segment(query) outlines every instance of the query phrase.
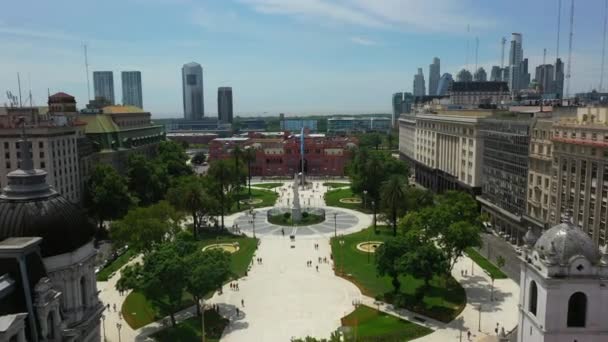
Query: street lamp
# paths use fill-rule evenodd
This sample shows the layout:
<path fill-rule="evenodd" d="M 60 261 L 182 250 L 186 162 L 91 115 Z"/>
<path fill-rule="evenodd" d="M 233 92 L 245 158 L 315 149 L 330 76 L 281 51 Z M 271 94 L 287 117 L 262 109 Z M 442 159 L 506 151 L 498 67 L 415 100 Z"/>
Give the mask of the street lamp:
<path fill-rule="evenodd" d="M 334 236 L 337 237 L 337 217 L 338 213 L 336 212 L 333 213 L 334 219 L 334 224 L 335 222 L 334 229 Z"/>
<path fill-rule="evenodd" d="M 250 214 L 252 217 L 252 222 L 253 238 L 256 238 L 255 229 L 255 218 L 257 213 L 254 210 L 252 206 L 250 209 Z"/>
<path fill-rule="evenodd" d="M 204 308 L 204 303 L 202 298 L 201 300 L 200 298 L 199 303 L 201 310 L 201 318 L 202 338 L 202 342 L 205 342 L 205 324 L 204 315 L 205 313 Z"/>
<path fill-rule="evenodd" d="M 373 220 L 374 232 L 376 232 L 376 205 L 374 200 L 372 200 L 373 214 Z"/>
<path fill-rule="evenodd" d="M 102 320 L 103 336 L 103 340 L 106 341 L 105 323 L 105 316 L 103 313 L 101 316 Z"/>
<path fill-rule="evenodd" d="M 117 326 L 118 332 L 119 342 L 121 342 L 121 335 L 120 330 L 121 332 L 122 324 L 120 323 L 116 323 L 116 328 Z"/>
<path fill-rule="evenodd" d="M 366 199 L 368 191 L 366 190 L 363 191 L 364 197 L 364 210 L 366 207 Z"/>
<path fill-rule="evenodd" d="M 481 332 L 481 318 L 482 304 L 479 304 L 478 311 L 479 311 L 478 322 L 478 331 Z"/>
<path fill-rule="evenodd" d="M 341 265 L 341 271 L 342 277 L 344 274 L 344 270 L 343 272 L 344 266 L 344 254 L 343 247 L 345 243 L 345 242 L 342 238 L 339 242 L 339 243 L 341 247 L 340 249 L 341 249 L 342 260 Z"/>

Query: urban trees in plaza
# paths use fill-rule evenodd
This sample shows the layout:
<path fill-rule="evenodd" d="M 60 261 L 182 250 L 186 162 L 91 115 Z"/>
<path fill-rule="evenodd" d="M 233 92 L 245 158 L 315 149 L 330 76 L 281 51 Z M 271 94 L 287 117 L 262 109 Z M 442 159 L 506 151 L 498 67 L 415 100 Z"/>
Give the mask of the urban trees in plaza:
<path fill-rule="evenodd" d="M 393 236 L 397 236 L 397 223 L 399 208 L 402 206 L 406 199 L 407 189 L 407 180 L 402 176 L 394 174 L 382 184 L 380 196 L 382 201 L 382 206 L 385 210 L 393 228 Z"/>
<path fill-rule="evenodd" d="M 251 183 L 252 175 L 251 164 L 256 161 L 255 160 L 256 158 L 255 154 L 255 150 L 252 146 L 248 146 L 244 148 L 243 158 L 247 165 L 248 195 L 250 198 L 251 196 Z"/>
<path fill-rule="evenodd" d="M 400 237 L 400 239 L 405 240 L 405 244 L 408 248 L 404 252 L 399 258 L 397 268 L 399 273 L 404 274 L 408 274 L 424 281 L 424 285 L 418 288 L 416 292 L 417 300 L 422 300 L 424 294 L 430 285 L 430 281 L 435 275 L 439 275 L 443 276 L 449 273 L 449 262 L 445 254 L 431 241 L 424 241 L 419 239 L 416 234 L 409 234 L 408 236 Z"/>
<path fill-rule="evenodd" d="M 206 162 L 206 157 L 205 153 L 201 152 L 198 152 L 192 157 L 191 162 L 196 165 L 201 165 Z"/>
<path fill-rule="evenodd" d="M 402 275 L 402 269 L 400 265 L 400 260 L 404 253 L 410 246 L 404 236 L 401 236 L 396 238 L 390 239 L 379 246 L 376 250 L 376 267 L 377 273 L 381 276 L 387 275 L 391 277 L 391 282 L 393 286 L 395 293 L 399 292 L 401 284 L 399 280 L 399 276 Z"/>
<path fill-rule="evenodd" d="M 181 230 L 181 225 L 182 217 L 167 201 L 162 201 L 158 203 L 147 207 L 136 207 L 132 209 L 121 219 L 113 222 L 111 226 L 110 235 L 112 239 L 119 246 L 128 245 L 130 249 L 147 254 L 164 242 L 168 241 Z"/>
<path fill-rule="evenodd" d="M 154 162 L 164 165 L 169 176 L 173 177 L 177 177 L 192 174 L 193 172 L 191 168 L 187 164 L 188 157 L 185 152 L 184 148 L 181 144 L 171 141 L 163 141 L 158 145 L 157 156 Z"/>
<path fill-rule="evenodd" d="M 207 294 L 220 288 L 229 278 L 231 273 L 230 268 L 230 255 L 225 251 L 218 249 L 212 249 L 204 252 L 198 252 L 188 255 L 185 260 L 189 270 L 186 282 L 186 291 L 191 294 L 197 303 Z M 200 306 L 196 304 L 197 310 L 197 315 L 201 316 Z"/>
<path fill-rule="evenodd" d="M 157 202 L 162 199 L 165 195 L 169 181 L 167 171 L 164 165 L 151 160 L 142 154 L 134 154 L 129 157 L 127 165 L 127 174 L 129 190 L 139 199 L 139 204 L 146 206 Z"/>
<path fill-rule="evenodd" d="M 125 215 L 131 206 L 136 205 L 136 199 L 131 196 L 128 190 L 127 182 L 126 178 L 118 174 L 114 168 L 105 164 L 96 165 L 88 182 L 85 195 L 85 202 L 89 213 L 97 219 L 99 230 L 103 230 L 103 222 L 107 220 L 115 220 Z"/>
<path fill-rule="evenodd" d="M 202 228 L 204 217 L 208 215 L 217 207 L 217 203 L 209 194 L 209 190 L 205 187 L 204 180 L 198 176 L 190 175 L 178 178 L 167 192 L 167 198 L 174 207 L 179 210 L 189 214 L 192 218 L 193 224 L 193 236 L 197 235 L 198 230 Z"/>
<path fill-rule="evenodd" d="M 240 178 L 240 173 L 235 170 L 233 162 L 229 160 L 217 160 L 212 163 L 205 178 L 207 182 L 210 194 L 218 201 L 218 210 L 221 217 L 221 227 L 224 228 L 224 217 L 231 207 L 237 196 L 236 191 L 237 189 L 236 184 Z"/>

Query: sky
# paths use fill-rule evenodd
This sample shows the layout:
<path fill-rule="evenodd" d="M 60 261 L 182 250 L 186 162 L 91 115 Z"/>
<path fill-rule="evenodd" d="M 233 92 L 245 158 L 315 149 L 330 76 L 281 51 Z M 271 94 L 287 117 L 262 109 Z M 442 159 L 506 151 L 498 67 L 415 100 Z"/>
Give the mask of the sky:
<path fill-rule="evenodd" d="M 500 65 L 502 36 L 510 40 L 511 32 L 522 32 L 524 56 L 530 58 L 531 72 L 543 59 L 543 49 L 547 48 L 547 62 L 553 62 L 556 56 L 558 0 L 271 0 L 21 0 L 3 3 L 0 15 L 0 104 L 7 102 L 5 92 L 18 93 L 17 76 L 19 71 L 24 96 L 31 90 L 34 105 L 45 105 L 47 93 L 63 91 L 75 96 L 79 107 L 84 107 L 88 100 L 83 45 L 88 47 L 89 71 L 113 70 L 116 101 L 121 102 L 120 71 L 137 70 L 142 72 L 144 108 L 156 117 L 182 117 L 181 66 L 193 61 L 203 65 L 205 116 L 217 116 L 217 87 L 232 86 L 235 114 L 244 116 L 285 114 L 289 115 L 391 112 L 391 97 L 394 92 L 412 90 L 413 76 L 421 66 L 428 84 L 428 68 L 434 56 L 441 58 L 441 71 L 455 74 L 463 67 L 475 68 L 475 39 L 479 39 L 477 65 L 485 67 L 489 75 L 491 65 Z M 605 0 L 583 0 L 575 3 L 571 93 L 599 88 L 600 80 Z M 560 40 L 560 57 L 567 62 L 570 0 L 563 0 Z"/>

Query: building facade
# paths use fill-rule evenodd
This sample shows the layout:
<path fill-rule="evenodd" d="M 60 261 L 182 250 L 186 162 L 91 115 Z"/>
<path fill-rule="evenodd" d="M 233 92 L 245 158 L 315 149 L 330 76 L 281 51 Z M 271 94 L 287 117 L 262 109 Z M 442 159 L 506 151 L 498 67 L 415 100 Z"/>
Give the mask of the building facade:
<path fill-rule="evenodd" d="M 453 82 L 449 92 L 451 104 L 465 106 L 477 107 L 480 105 L 488 105 L 499 104 L 510 99 L 507 82 Z"/>
<path fill-rule="evenodd" d="M 418 72 L 417 73 L 414 77 L 413 86 L 413 95 L 416 97 L 421 96 L 425 96 L 426 94 L 426 89 L 424 77 L 423 73 L 422 68 L 418 68 Z"/>
<path fill-rule="evenodd" d="M 318 128 L 318 121 L 313 119 L 298 119 L 292 118 L 294 119 L 283 119 L 280 123 L 280 127 L 282 131 L 287 131 L 295 133 L 299 132 L 303 129 L 308 130 L 311 132 L 317 132 Z"/>
<path fill-rule="evenodd" d="M 204 116 L 203 68 L 200 64 L 192 62 L 185 64 L 182 68 L 182 78 L 183 100 L 184 120 L 201 120 Z"/>
<path fill-rule="evenodd" d="M 428 95 L 439 95 L 438 92 L 438 88 L 440 76 L 441 75 L 440 71 L 440 60 L 437 56 L 433 58 L 433 63 L 429 65 L 429 82 Z"/>
<path fill-rule="evenodd" d="M 449 190 L 457 190 L 466 191 L 472 194 L 478 194 L 481 186 L 481 167 L 483 142 L 479 133 L 479 123 L 481 118 L 490 114 L 490 112 L 475 112 L 455 111 L 450 113 L 434 114 L 416 114 L 415 119 L 416 124 L 415 131 L 415 177 L 417 183 L 435 192 L 439 193 Z M 404 126 L 408 126 L 410 122 L 404 122 Z"/>
<path fill-rule="evenodd" d="M 327 121 L 328 133 L 335 134 L 347 134 L 358 133 L 377 132 L 388 133 L 391 128 L 391 119 L 383 117 L 371 117 L 367 118 L 363 117 L 341 117 L 339 118 L 329 118 Z"/>
<path fill-rule="evenodd" d="M 143 109 L 142 83 L 140 71 L 121 71 L 122 87 L 122 105 L 128 105 L 137 107 Z"/>
<path fill-rule="evenodd" d="M 526 210 L 526 197 L 528 173 L 528 158 L 530 138 L 530 118 L 527 114 L 518 117 L 506 118 L 487 118 L 481 121 L 480 133 L 483 138 L 482 194 L 476 198 L 481 203 L 482 211 L 490 216 L 490 222 L 496 230 L 513 243 L 520 244 L 525 233 L 522 217 Z"/>
<path fill-rule="evenodd" d="M 219 87 L 217 96 L 218 112 L 218 118 L 221 123 L 232 123 L 233 119 L 233 95 L 231 87 Z"/>
<path fill-rule="evenodd" d="M 410 166 L 410 171 L 413 175 L 415 171 L 416 145 L 416 117 L 414 113 L 402 115 L 399 119 L 399 151 L 400 159 L 405 160 Z"/>
<path fill-rule="evenodd" d="M 607 242 L 606 222 L 608 218 L 608 107 L 584 107 L 578 108 L 576 118 L 565 118 L 555 122 L 551 139 L 553 146 L 553 155 L 552 196 L 550 204 L 550 222 L 554 223 L 559 222 L 566 215 L 572 216 L 573 223 L 588 234 L 597 246 L 604 246 Z"/>
<path fill-rule="evenodd" d="M 529 160 L 526 211 L 525 218 L 529 225 L 535 227 L 538 231 L 545 230 L 549 227 L 549 220 L 553 155 L 553 144 L 551 140 L 554 119 L 550 117 L 534 119 L 532 123 L 529 150 Z"/>
<path fill-rule="evenodd" d="M 95 98 L 99 97 L 103 98 L 113 104 L 115 103 L 114 83 L 112 71 L 93 71 L 94 94 Z"/>

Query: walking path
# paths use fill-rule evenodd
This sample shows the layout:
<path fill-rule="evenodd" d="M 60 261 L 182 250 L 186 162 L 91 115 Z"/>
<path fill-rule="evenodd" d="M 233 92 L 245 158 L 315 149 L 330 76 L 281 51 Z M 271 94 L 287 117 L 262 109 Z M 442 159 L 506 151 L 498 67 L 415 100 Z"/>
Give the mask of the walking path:
<path fill-rule="evenodd" d="M 238 280 L 239 291 L 230 290 L 226 285 L 222 295 L 216 293 L 206 304 L 218 304 L 222 315 L 230 319 L 230 323 L 224 332 L 222 341 L 232 342 L 245 341 L 288 341 L 293 337 L 327 337 L 340 326 L 340 318 L 354 310 L 354 303 L 358 302 L 433 329 L 433 333 L 418 340 L 423 341 L 458 341 L 462 332 L 462 340 L 466 341 L 467 331 L 472 331 L 472 340 L 479 341 L 493 335 L 498 322 L 507 332 L 517 325 L 518 284 L 508 279 L 494 281 L 494 301 L 490 301 L 491 279 L 471 259 L 464 257 L 457 262 L 452 273 L 454 277 L 464 287 L 467 294 L 467 304 L 461 314 L 453 321 L 447 324 L 386 304 L 378 306 L 374 299 L 363 295 L 355 285 L 342 278 L 335 276 L 330 258 L 329 239 L 333 233 L 321 232 L 317 234 L 299 234 L 293 243 L 288 237 L 274 234 L 258 234 L 261 241 L 248 276 Z M 108 341 L 119 341 L 116 323 L 121 323 L 121 341 L 139 341 L 150 340 L 146 337 L 163 328 L 163 321 L 156 322 L 134 331 L 111 309 L 105 315 L 105 330 Z M 116 304 L 118 310 L 126 296 L 120 296 L 114 287 L 120 275 L 116 275 L 107 282 L 98 282 L 101 300 L 105 303 Z M 358 219 L 353 226 L 342 230 L 343 234 L 357 231 L 371 225 L 370 215 L 344 209 L 345 213 L 353 215 Z M 181 321 L 194 315 L 196 309 L 192 307 L 177 313 L 177 320 Z M 244 213 L 238 213 L 225 218 L 226 225 L 230 227 Z M 282 192 L 280 200 L 286 204 L 290 193 Z M 249 236 L 252 232 L 246 227 L 239 226 Z M 323 188 L 318 206 L 324 206 L 322 199 Z M 328 259 L 327 263 L 318 261 L 319 257 Z M 262 257 L 263 263 L 259 264 L 254 260 Z M 306 266 L 310 259 L 312 267 Z M 237 307 L 241 314 L 235 315 Z"/>

